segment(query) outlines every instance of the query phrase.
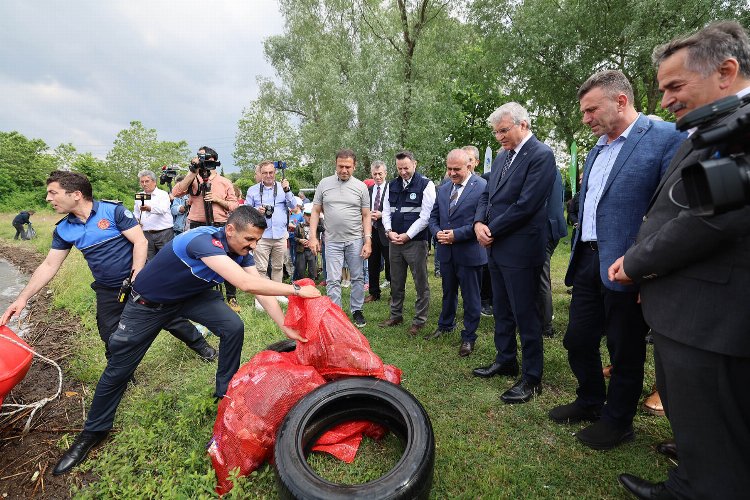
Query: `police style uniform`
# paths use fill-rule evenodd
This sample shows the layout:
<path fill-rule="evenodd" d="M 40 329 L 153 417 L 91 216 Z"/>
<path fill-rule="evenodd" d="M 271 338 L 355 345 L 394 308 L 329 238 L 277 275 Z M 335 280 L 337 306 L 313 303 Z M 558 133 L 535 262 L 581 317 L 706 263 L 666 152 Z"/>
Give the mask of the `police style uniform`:
<path fill-rule="evenodd" d="M 227 255 L 243 268 L 255 266 L 252 255 L 241 256 L 230 253 L 224 228 L 204 226 L 179 235 L 163 248 L 136 278 L 131 295 L 122 314 L 118 328 L 110 339 L 111 358 L 99 381 L 84 429 L 91 432 L 106 431 L 112 428 L 115 412 L 126 388 L 127 382 L 163 326 L 176 317 L 183 316 L 204 325 L 221 339 L 216 380 L 216 396 L 223 396 L 232 377 L 239 367 L 244 333 L 244 323 L 223 301 L 222 294 L 213 288 L 225 280 L 202 262 L 203 257 Z"/>
<path fill-rule="evenodd" d="M 133 244 L 121 233 L 138 225 L 132 213 L 119 203 L 95 200 L 89 217 L 85 223 L 73 214 L 69 214 L 58 222 L 53 233 L 51 249 L 69 251 L 74 246 L 81 251 L 92 273 L 94 280 L 90 287 L 96 292 L 97 326 L 100 337 L 105 345 L 105 354 L 108 360 L 111 355 L 108 344 L 111 334 L 117 327 L 125 303 L 118 300 L 119 290 L 124 280 L 129 278 L 132 267 Z M 207 343 L 198 330 L 189 322 L 180 318 L 168 324 L 165 328 L 172 334 L 197 352 Z"/>

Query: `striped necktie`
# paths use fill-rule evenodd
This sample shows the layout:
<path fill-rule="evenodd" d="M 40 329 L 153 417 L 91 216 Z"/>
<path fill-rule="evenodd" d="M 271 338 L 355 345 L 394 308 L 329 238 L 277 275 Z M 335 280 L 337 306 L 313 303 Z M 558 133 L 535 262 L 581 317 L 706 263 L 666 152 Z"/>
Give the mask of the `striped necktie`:
<path fill-rule="evenodd" d="M 454 184 L 450 198 L 449 210 L 449 214 L 452 214 L 456 207 L 459 194 L 459 192 L 462 186 L 461 184 L 457 185 Z"/>
<path fill-rule="evenodd" d="M 500 179 L 502 180 L 502 179 L 506 174 L 509 169 L 515 154 L 515 150 L 509 150 L 502 170 L 501 173 Z"/>

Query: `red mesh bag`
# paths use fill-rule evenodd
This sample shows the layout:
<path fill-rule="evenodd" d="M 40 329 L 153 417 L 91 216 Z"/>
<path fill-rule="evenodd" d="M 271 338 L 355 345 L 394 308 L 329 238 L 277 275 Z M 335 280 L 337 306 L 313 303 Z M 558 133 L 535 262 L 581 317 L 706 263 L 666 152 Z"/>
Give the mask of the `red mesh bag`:
<path fill-rule="evenodd" d="M 384 378 L 383 362 L 371 349 L 369 343 L 365 337 L 350 321 L 346 314 L 326 296 L 310 299 L 294 296 L 289 298 L 289 304 L 284 324 L 299 331 L 309 341 L 305 343 L 298 343 L 295 352 L 300 364 L 313 366 L 325 379 L 330 380 L 345 376 L 371 376 Z M 315 284 L 310 278 L 297 281 L 302 286 Z"/>
<path fill-rule="evenodd" d="M 283 419 L 294 404 L 305 395 L 326 381 L 313 367 L 299 365 L 294 353 L 279 353 L 271 351 L 262 351 L 241 367 L 231 380 L 225 396 L 219 404 L 212 439 L 207 447 L 218 479 L 217 494 L 225 494 L 234 486 L 228 478 L 229 472 L 238 467 L 241 475 L 246 475 L 255 470 L 272 455 L 276 433 Z"/>
<path fill-rule="evenodd" d="M 353 463 L 364 434 L 379 442 L 389 431 L 381 425 L 367 421 L 353 421 L 340 424 L 326 431 L 319 439 L 311 450 L 328 453 L 347 463 Z M 402 371 L 393 365 L 384 365 L 384 379 L 395 384 L 400 384 Z"/>

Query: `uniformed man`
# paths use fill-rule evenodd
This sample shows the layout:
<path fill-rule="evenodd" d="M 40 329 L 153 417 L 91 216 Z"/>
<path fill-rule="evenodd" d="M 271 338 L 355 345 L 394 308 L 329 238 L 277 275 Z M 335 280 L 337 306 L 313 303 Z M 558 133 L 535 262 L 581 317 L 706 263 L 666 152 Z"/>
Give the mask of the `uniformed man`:
<path fill-rule="evenodd" d="M 284 315 L 274 296 L 296 294 L 305 298 L 320 297 L 320 292 L 313 286 L 289 285 L 262 278 L 256 268 L 252 253 L 266 226 L 266 217 L 254 208 L 242 205 L 232 213 L 225 227 L 203 226 L 184 233 L 170 242 L 148 263 L 135 281 L 117 329 L 110 339 L 112 355 L 98 383 L 83 431 L 61 458 L 53 470 L 54 475 L 64 474 L 83 461 L 92 447 L 101 442 L 112 428 L 116 410 L 125 391 L 127 382 L 163 326 L 174 318 L 183 316 L 204 325 L 220 338 L 219 360 L 216 376 L 216 398 L 223 397 L 231 379 L 239 367 L 244 334 L 244 323 L 223 300 L 221 293 L 213 288 L 227 280 L 243 291 L 254 294 L 273 320 L 288 337 L 303 342 L 307 341 L 295 330 L 284 326 Z"/>
<path fill-rule="evenodd" d="M 0 319 L 0 324 L 4 324 L 14 315 L 20 314 L 30 298 L 51 281 L 74 246 L 80 249 L 91 270 L 94 280 L 90 287 L 96 292 L 97 324 L 100 337 L 105 345 L 105 356 L 110 359 L 109 338 L 117 327 L 125 303 L 118 300 L 119 292 L 124 280 L 136 276 L 145 264 L 147 252 L 147 241 L 133 214 L 118 203 L 93 200 L 91 185 L 87 177 L 79 173 L 56 171 L 47 179 L 47 200 L 56 212 L 67 215 L 57 225 L 54 231 L 51 248 L 43 263 L 37 268 L 26 286 Z M 204 360 L 211 361 L 218 355 L 190 322 L 184 319 L 178 319 L 164 326 L 167 330 L 190 347 Z"/>

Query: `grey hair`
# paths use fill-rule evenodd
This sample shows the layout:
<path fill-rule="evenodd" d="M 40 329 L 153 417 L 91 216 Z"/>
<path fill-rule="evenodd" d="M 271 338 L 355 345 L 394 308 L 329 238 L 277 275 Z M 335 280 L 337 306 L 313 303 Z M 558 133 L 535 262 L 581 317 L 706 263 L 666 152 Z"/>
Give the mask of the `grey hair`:
<path fill-rule="evenodd" d="M 604 70 L 593 74 L 582 84 L 577 93 L 577 97 L 579 101 L 589 92 L 595 88 L 601 88 L 608 97 L 614 98 L 620 94 L 625 94 L 630 104 L 634 103 L 634 95 L 632 86 L 628 79 L 621 71 L 615 70 Z"/>
<path fill-rule="evenodd" d="M 503 117 L 508 116 L 512 119 L 515 124 L 519 124 L 525 120 L 530 129 L 531 123 L 529 115 L 526 109 L 516 102 L 510 102 L 505 104 L 504 104 L 498 108 L 488 117 L 487 121 L 488 125 L 493 126 L 499 124 Z"/>
<path fill-rule="evenodd" d="M 739 67 L 739 73 L 746 78 L 750 78 L 750 41 L 743 27 L 737 21 L 717 21 L 690 35 L 679 37 L 665 44 L 657 46 L 652 53 L 652 61 L 658 67 L 665 60 L 684 48 L 688 51 L 685 64 L 686 68 L 707 77 L 716 70 L 726 60 L 732 58 L 737 60 Z"/>
<path fill-rule="evenodd" d="M 148 176 L 149 177 L 155 182 L 156 182 L 156 176 L 153 171 L 147 170 L 142 170 L 138 172 L 138 177 L 139 179 L 144 176 Z"/>
<path fill-rule="evenodd" d="M 387 168 L 384 161 L 380 160 L 376 160 L 371 163 L 371 170 L 382 167 L 386 169 L 387 171 Z"/>
<path fill-rule="evenodd" d="M 473 153 L 474 157 L 478 160 L 480 159 L 480 154 L 478 148 L 472 145 L 468 145 L 460 148 L 468 153 L 469 152 Z"/>
<path fill-rule="evenodd" d="M 446 157 L 446 162 L 451 159 L 456 158 L 468 165 L 469 161 L 469 157 L 467 153 L 464 148 L 458 149 L 458 148 L 450 151 Z"/>

